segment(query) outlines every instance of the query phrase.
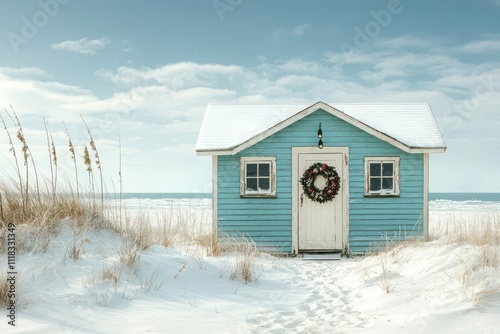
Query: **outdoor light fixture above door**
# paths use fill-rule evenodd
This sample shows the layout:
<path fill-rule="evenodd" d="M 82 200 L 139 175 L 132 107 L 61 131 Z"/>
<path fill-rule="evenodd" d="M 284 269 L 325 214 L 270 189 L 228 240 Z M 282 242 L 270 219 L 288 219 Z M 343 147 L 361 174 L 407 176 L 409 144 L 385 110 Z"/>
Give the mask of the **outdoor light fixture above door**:
<path fill-rule="evenodd" d="M 318 142 L 318 148 L 322 149 L 324 145 L 323 146 L 322 138 L 323 134 L 322 136 L 321 122 L 320 121 L 319 126 L 318 133 L 317 133 L 319 141 Z"/>

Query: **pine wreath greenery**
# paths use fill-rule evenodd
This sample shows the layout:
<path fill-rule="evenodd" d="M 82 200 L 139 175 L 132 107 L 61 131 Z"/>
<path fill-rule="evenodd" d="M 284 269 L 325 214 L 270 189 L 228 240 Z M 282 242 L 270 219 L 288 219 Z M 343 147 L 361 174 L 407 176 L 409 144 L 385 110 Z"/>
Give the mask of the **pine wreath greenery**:
<path fill-rule="evenodd" d="M 340 178 L 335 168 L 323 163 L 317 162 L 312 165 L 304 172 L 300 182 L 307 197 L 314 201 L 321 203 L 332 201 L 338 192 L 340 187 Z M 327 181 L 326 185 L 322 190 L 315 186 L 315 180 L 319 175 L 323 176 Z"/>

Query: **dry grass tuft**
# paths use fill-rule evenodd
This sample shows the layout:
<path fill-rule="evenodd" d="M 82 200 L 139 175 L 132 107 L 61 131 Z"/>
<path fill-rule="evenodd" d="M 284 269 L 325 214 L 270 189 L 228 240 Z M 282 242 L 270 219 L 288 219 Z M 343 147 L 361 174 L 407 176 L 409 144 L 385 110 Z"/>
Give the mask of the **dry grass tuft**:
<path fill-rule="evenodd" d="M 15 223 L 17 231 L 16 237 L 17 245 L 17 249 L 20 253 L 33 251 L 38 252 L 42 252 L 46 251 L 52 237 L 60 231 L 60 226 L 70 218 L 74 223 L 75 227 L 82 227 L 90 222 L 96 227 L 105 227 L 101 220 L 96 219 L 92 211 L 85 202 L 77 200 L 73 195 L 61 193 L 56 197 L 48 193 L 38 195 L 32 190 L 28 191 L 27 196 L 21 192 L 19 187 L 8 185 L 5 180 L 0 180 L 0 189 L 1 197 L 0 232 L 3 235 L 8 223 Z M 5 251 L 4 247 L 0 247 L 0 254 Z M 5 244 L 5 240 L 3 240 L 2 244 Z"/>
<path fill-rule="evenodd" d="M 30 252 L 39 253 L 46 252 L 50 244 L 52 237 L 54 233 L 54 229 L 51 224 L 41 224 L 40 226 L 34 225 L 23 225 L 17 226 L 16 241 L 16 250 L 18 254 Z"/>
<path fill-rule="evenodd" d="M 173 223 L 176 228 L 172 230 L 177 234 L 177 244 L 188 244 L 203 248 L 211 244 L 210 236 L 212 235 L 210 228 L 211 224 L 209 222 L 208 224 L 209 216 L 205 211 L 179 209 L 175 215 L 171 209 L 171 217 L 173 217 Z"/>
<path fill-rule="evenodd" d="M 140 213 L 135 219 L 135 221 L 132 225 L 128 232 L 133 236 L 134 243 L 142 250 L 149 248 L 150 246 L 154 244 L 153 232 L 150 223 L 149 216 L 144 213 Z"/>
<path fill-rule="evenodd" d="M 85 242 L 89 241 L 86 237 L 85 232 L 79 234 L 77 228 L 74 227 L 73 230 L 72 243 L 68 246 L 67 253 L 70 258 L 74 261 L 76 262 L 81 256 L 84 252 L 84 248 Z"/>
<path fill-rule="evenodd" d="M 448 243 L 467 243 L 482 246 L 486 245 L 493 246 L 500 246 L 500 212 L 455 211 L 450 212 L 445 215 L 440 216 L 432 222 L 430 232 L 430 239 L 434 240 L 442 238 L 443 236 L 447 238 Z"/>
<path fill-rule="evenodd" d="M 199 245 L 205 248 L 208 256 L 212 256 L 216 257 L 220 255 L 221 253 L 221 247 L 220 249 L 219 243 L 216 236 L 212 233 L 207 233 L 198 239 Z"/>
<path fill-rule="evenodd" d="M 395 287 L 395 286 L 392 282 L 389 276 L 390 274 L 388 267 L 387 260 L 387 256 L 385 256 L 381 255 L 379 258 L 382 270 L 381 281 L 380 286 L 384 292 L 389 293 L 393 291 Z"/>
<path fill-rule="evenodd" d="M 101 178 L 101 203 L 96 204 L 94 191 L 85 196 L 81 196 L 77 164 L 77 152 L 66 128 L 66 133 L 69 140 L 69 149 L 71 158 L 74 164 L 76 185 L 69 180 L 64 184 L 58 184 L 58 155 L 53 137 L 46 121 L 44 120 L 47 142 L 47 147 L 50 170 L 50 175 L 47 177 L 40 175 L 20 121 L 15 112 L 5 111 L 8 117 L 4 119 L 0 114 L 0 121 L 4 128 L 12 155 L 10 159 L 15 173 L 15 179 L 7 176 L 0 177 L 0 235 L 4 235 L 8 223 L 16 224 L 16 233 L 17 249 L 19 253 L 35 251 L 46 251 L 52 237 L 60 231 L 60 227 L 68 218 L 74 223 L 74 227 L 79 229 L 90 224 L 94 228 L 107 228 L 102 214 L 103 206 L 103 187 Z M 76 259 L 81 255 L 82 243 L 78 242 L 73 245 L 69 251 L 70 257 Z M 96 156 L 96 162 L 100 172 L 100 165 L 95 144 L 88 128 L 91 142 L 91 148 Z M 88 189 L 93 189 L 93 180 L 89 179 Z M 0 236 L 0 240 L 5 246 L 5 238 Z M 5 252 L 5 247 L 0 247 L 0 254 Z M 6 120 L 12 122 L 7 124 Z M 16 144 L 14 138 L 18 139 Z"/>
<path fill-rule="evenodd" d="M 121 235 L 126 235 L 132 237 L 135 243 L 142 249 L 146 249 L 152 245 L 160 245 L 170 248 L 181 248 L 187 253 L 193 255 L 199 255 L 201 252 L 211 256 L 217 256 L 219 253 L 217 242 L 213 235 L 209 229 L 210 224 L 206 222 L 209 216 L 206 212 L 200 212 L 196 210 L 184 209 L 174 210 L 173 202 L 170 207 L 171 208 L 158 210 L 151 214 L 141 209 L 131 217 L 125 215 L 125 221 L 120 224 L 114 226 L 117 233 Z"/>
<path fill-rule="evenodd" d="M 9 283 L 7 280 L 7 276 L 1 269 L 0 271 L 0 305 L 2 308 L 8 306 L 10 302 L 9 291 Z"/>
<path fill-rule="evenodd" d="M 162 211 L 156 213 L 157 238 L 155 241 L 159 244 L 165 247 L 170 248 L 174 247 L 177 240 L 179 240 L 180 233 L 180 229 L 179 225 L 173 222 L 172 210 L 171 208 L 170 212 Z"/>
<path fill-rule="evenodd" d="M 488 299 L 500 292 L 500 285 L 494 283 L 491 279 L 492 272 L 497 271 L 500 266 L 500 212 L 460 211 L 452 211 L 454 212 L 441 213 L 431 226 L 430 236 L 431 240 L 438 240 L 443 241 L 447 244 L 454 244 L 458 243 L 471 245 L 473 248 L 468 256 L 460 257 L 460 264 L 455 270 L 455 276 L 457 280 L 462 286 L 464 295 L 473 301 L 478 305 L 483 303 L 487 303 Z"/>
<path fill-rule="evenodd" d="M 484 267 L 488 267 L 499 268 L 500 266 L 500 246 L 485 245 L 480 248 Z"/>
<path fill-rule="evenodd" d="M 138 246 L 132 239 L 126 238 L 122 242 L 117 251 L 119 256 L 120 262 L 122 266 L 134 272 L 138 271 L 139 262 L 141 255 L 141 250 Z"/>
<path fill-rule="evenodd" d="M 462 244 L 467 248 L 467 252 L 455 259 L 459 263 L 450 274 L 455 277 L 457 281 L 462 287 L 464 296 L 477 304 L 482 303 L 500 292 L 500 285 L 491 281 L 491 276 L 500 266 L 500 212 L 466 212 L 455 211 L 446 214 L 442 213 L 431 221 L 429 237 L 430 241 L 438 240 L 445 245 Z M 391 275 L 398 274 L 397 272 L 407 259 L 401 258 L 402 250 L 408 247 L 418 247 L 424 245 L 428 242 L 418 238 L 409 238 L 396 235 L 391 238 L 386 235 L 385 240 L 375 247 L 366 256 L 378 257 L 382 270 L 379 284 L 382 290 L 390 294 L 394 289 L 394 283 L 391 279 Z"/>
<path fill-rule="evenodd" d="M 235 266 L 230 276 L 231 280 L 241 279 L 246 284 L 253 281 L 257 280 L 257 277 L 255 277 L 255 261 L 259 258 L 260 254 L 255 243 L 251 240 L 249 240 L 243 236 L 241 236 L 233 241 L 230 247 L 232 248 L 227 248 L 227 250 L 231 249 L 232 250 L 238 252 L 238 256 L 236 260 Z"/>
<path fill-rule="evenodd" d="M 460 258 L 460 265 L 455 268 L 455 275 L 457 280 L 461 285 L 463 290 L 463 294 L 477 305 L 487 303 L 490 298 L 500 292 L 500 285 L 495 280 L 491 280 L 491 275 L 495 272 L 498 267 L 498 255 L 499 257 L 498 247 L 492 248 L 481 247 L 477 249 L 476 253 L 472 252 L 466 256 Z M 497 266 L 492 266 L 493 263 Z M 495 256 L 496 259 L 492 261 Z"/>
<path fill-rule="evenodd" d="M 366 252 L 365 256 L 377 256 L 391 252 L 393 253 L 393 255 L 398 253 L 402 249 L 406 247 L 414 247 L 420 245 L 424 243 L 424 239 L 422 237 L 416 236 L 412 233 L 408 234 L 406 231 L 400 230 L 399 232 L 395 232 L 392 236 L 386 233 L 380 241 L 380 242 L 372 244 L 369 251 Z"/>
<path fill-rule="evenodd" d="M 40 226 L 42 225 L 56 232 L 60 220 L 69 217 L 77 221 L 82 222 L 86 221 L 93 216 L 92 212 L 84 202 L 77 201 L 71 194 L 66 194 L 62 193 L 55 198 L 49 195 L 43 194 L 37 195 L 33 189 L 29 189 L 27 197 L 29 205 L 25 205 L 26 195 L 21 193 L 20 188 L 12 184 L 12 179 L 8 180 L 0 180 L 1 204 L 1 213 L 0 222 L 3 227 L 7 222 L 19 225 L 26 224 Z"/>
<path fill-rule="evenodd" d="M 118 272 L 118 269 L 115 264 L 114 263 L 112 267 L 104 266 L 101 272 L 101 278 L 104 282 L 110 280 L 116 293 L 117 289 L 117 284 L 121 277 L 121 272 Z"/>
<path fill-rule="evenodd" d="M 0 119 L 8 138 L 13 161 L 11 161 L 17 180 L 7 177 L 0 178 L 0 220 L 2 227 L 7 222 L 19 225 L 23 224 L 40 225 L 44 222 L 51 222 L 56 226 L 58 221 L 66 217 L 78 219 L 89 214 L 88 209 L 84 203 L 74 200 L 72 190 L 66 195 L 64 191 L 57 190 L 57 182 L 58 168 L 56 146 L 47 125 L 44 119 L 49 157 L 50 177 L 46 178 L 39 174 L 35 164 L 35 160 L 28 144 L 20 121 L 15 112 L 4 110 L 11 121 L 18 139 L 22 156 L 17 155 L 19 149 L 13 141 L 12 130 L 6 123 L 1 115 Z M 73 189 L 72 185 L 68 184 L 66 189 Z M 61 191 L 61 197 L 57 196 L 56 191 Z M 38 180 L 46 180 L 45 184 L 41 184 Z M 25 168 L 22 172 L 20 160 Z"/>
<path fill-rule="evenodd" d="M 149 278 L 147 278 L 144 282 L 142 276 L 140 278 L 140 284 L 141 288 L 149 292 L 152 288 L 155 291 L 159 291 L 162 287 L 164 282 L 158 283 L 157 282 L 158 277 L 160 273 L 159 268 L 156 268 Z"/>

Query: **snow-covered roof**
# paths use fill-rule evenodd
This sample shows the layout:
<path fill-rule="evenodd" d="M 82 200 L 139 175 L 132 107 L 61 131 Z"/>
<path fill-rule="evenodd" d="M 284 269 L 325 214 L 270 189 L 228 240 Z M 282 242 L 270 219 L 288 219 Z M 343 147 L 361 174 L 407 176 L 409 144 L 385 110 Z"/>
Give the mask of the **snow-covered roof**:
<path fill-rule="evenodd" d="M 446 151 L 446 145 L 430 107 L 427 103 L 370 104 L 366 103 L 328 104 L 321 102 L 312 104 L 266 105 L 215 104 L 208 104 L 196 146 L 197 154 L 205 155 L 235 154 L 321 108 L 335 116 L 340 118 L 361 129 L 409 153 L 428 152 L 442 152 Z"/>

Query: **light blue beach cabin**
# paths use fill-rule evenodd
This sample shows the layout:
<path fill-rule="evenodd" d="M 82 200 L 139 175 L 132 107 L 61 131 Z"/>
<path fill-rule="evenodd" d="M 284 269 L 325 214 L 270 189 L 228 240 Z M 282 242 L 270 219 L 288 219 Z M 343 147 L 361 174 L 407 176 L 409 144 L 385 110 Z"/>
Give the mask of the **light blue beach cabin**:
<path fill-rule="evenodd" d="M 428 230 L 429 154 L 445 152 L 446 146 L 431 109 L 427 103 L 383 104 L 329 104 L 318 102 L 311 105 L 254 105 L 208 104 L 196 146 L 197 155 L 212 155 L 213 189 L 213 228 L 220 238 L 233 235 L 243 235 L 267 250 L 292 254 L 307 252 L 341 252 L 363 253 L 378 245 L 387 238 L 427 237 Z M 316 162 L 334 167 L 340 178 L 340 188 L 333 200 L 321 203 L 306 197 L 299 178 Z M 319 176 L 314 183 L 319 189 L 321 180 Z M 321 126 L 322 137 L 318 138 L 318 131 Z"/>

